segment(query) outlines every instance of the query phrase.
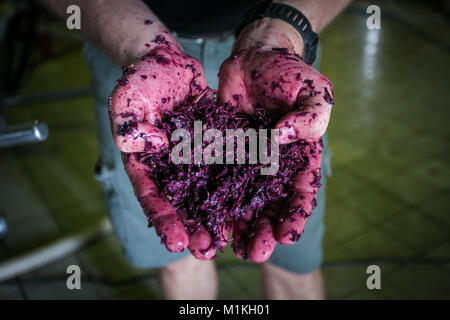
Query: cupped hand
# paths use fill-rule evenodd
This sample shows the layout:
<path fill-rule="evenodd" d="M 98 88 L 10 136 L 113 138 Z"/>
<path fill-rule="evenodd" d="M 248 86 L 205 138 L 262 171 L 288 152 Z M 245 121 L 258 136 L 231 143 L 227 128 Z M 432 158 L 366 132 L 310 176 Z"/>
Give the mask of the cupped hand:
<path fill-rule="evenodd" d="M 297 241 L 303 232 L 306 221 L 315 205 L 315 199 L 320 183 L 320 168 L 322 145 L 320 138 L 325 132 L 329 121 L 332 105 L 334 104 L 332 87 L 328 79 L 303 61 L 290 42 L 275 32 L 269 42 L 257 41 L 252 46 L 256 32 L 252 34 L 243 34 L 238 40 L 230 57 L 222 64 L 219 74 L 218 98 L 220 102 L 237 105 L 239 110 L 246 113 L 254 113 L 257 107 L 262 107 L 281 118 L 274 127 L 279 130 L 279 143 L 286 144 L 301 140 L 305 143 L 310 162 L 309 168 L 305 172 L 297 174 L 293 179 L 291 196 L 282 202 L 268 204 L 255 221 L 254 212 L 250 212 L 234 223 L 232 245 L 236 255 L 244 259 L 248 257 L 255 262 L 262 262 L 267 260 L 273 252 L 277 241 L 283 245 L 290 245 Z"/>
<path fill-rule="evenodd" d="M 145 213 L 149 219 L 149 223 L 155 227 L 157 233 L 169 251 L 180 252 L 187 247 L 195 257 L 203 260 L 210 259 L 215 256 L 215 249 L 211 245 L 211 237 L 203 226 L 199 226 L 188 220 L 183 213 L 177 213 L 168 200 L 160 196 L 154 181 L 150 178 L 146 166 L 139 161 L 141 153 L 158 152 L 164 147 L 168 147 L 168 138 L 155 125 L 165 111 L 170 110 L 189 96 L 198 95 L 207 85 L 201 65 L 197 60 L 185 54 L 177 44 L 165 42 L 163 38 L 157 39 L 162 44 L 154 48 L 144 56 L 135 64 L 124 68 L 124 76 L 118 80 L 115 88 L 110 97 L 109 108 L 113 136 L 117 146 L 122 153 L 125 168 L 134 188 L 135 193 Z"/>

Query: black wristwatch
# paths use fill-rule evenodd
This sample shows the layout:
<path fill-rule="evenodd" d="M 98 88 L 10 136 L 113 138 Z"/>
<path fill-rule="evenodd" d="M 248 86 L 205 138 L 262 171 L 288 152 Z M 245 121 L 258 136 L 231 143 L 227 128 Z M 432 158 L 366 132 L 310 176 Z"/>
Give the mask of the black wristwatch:
<path fill-rule="evenodd" d="M 245 26 L 259 19 L 262 19 L 266 17 L 273 18 L 277 18 L 289 23 L 291 25 L 299 32 L 303 39 L 304 45 L 304 50 L 303 59 L 306 63 L 311 64 L 313 63 L 316 57 L 316 51 L 318 43 L 318 35 L 313 31 L 310 23 L 306 17 L 298 10 L 291 6 L 280 3 L 274 3 L 269 0 L 267 1 L 263 1 L 258 5 L 248 11 L 242 24 L 237 29 L 236 36 L 240 33 Z"/>

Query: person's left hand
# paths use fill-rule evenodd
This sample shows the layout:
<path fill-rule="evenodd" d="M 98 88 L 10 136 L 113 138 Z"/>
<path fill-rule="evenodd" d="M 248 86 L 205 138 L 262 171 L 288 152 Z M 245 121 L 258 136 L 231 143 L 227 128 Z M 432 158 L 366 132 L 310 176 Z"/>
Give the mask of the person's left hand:
<path fill-rule="evenodd" d="M 333 99 L 333 92 L 331 84 L 328 79 L 303 61 L 300 57 L 299 45 L 290 40 L 297 36 L 289 37 L 290 28 L 284 31 L 277 26 L 284 28 L 283 22 L 276 22 L 276 29 L 265 20 L 246 27 L 236 42 L 231 56 L 222 64 L 219 74 L 218 102 L 237 105 L 239 111 L 252 114 L 259 105 L 281 118 L 274 127 L 279 130 L 279 143 L 286 144 L 302 139 L 311 145 L 307 148 L 310 155 L 310 166 L 308 170 L 294 177 L 292 187 L 295 194 L 282 204 L 273 203 L 266 206 L 253 227 L 249 227 L 254 213 L 250 212 L 233 224 L 233 248 L 237 257 L 248 258 L 255 262 L 262 262 L 267 260 L 273 252 L 277 241 L 283 245 L 290 245 L 297 241 L 302 233 L 306 222 L 315 204 L 315 199 L 320 183 L 320 166 L 322 145 L 320 139 L 325 132 L 328 125 Z M 260 34 L 264 35 L 261 40 Z"/>
<path fill-rule="evenodd" d="M 181 48 L 176 42 L 160 44 L 150 51 L 133 65 L 126 68 L 124 75 L 118 82 L 110 97 L 109 108 L 113 137 L 117 146 L 121 152 L 125 169 L 133 186 L 136 196 L 149 220 L 154 227 L 163 244 L 172 252 L 181 252 L 187 247 L 197 259 L 208 260 L 215 256 L 216 248 L 212 246 L 212 239 L 203 226 L 196 226 L 194 221 L 188 218 L 185 212 L 177 211 L 167 198 L 160 195 L 155 181 L 149 176 L 147 166 L 141 162 L 141 153 L 159 153 L 163 147 L 167 147 L 169 139 L 157 126 L 165 111 L 169 111 L 188 97 L 200 94 L 207 86 L 202 68 L 198 60 L 185 54 Z"/>

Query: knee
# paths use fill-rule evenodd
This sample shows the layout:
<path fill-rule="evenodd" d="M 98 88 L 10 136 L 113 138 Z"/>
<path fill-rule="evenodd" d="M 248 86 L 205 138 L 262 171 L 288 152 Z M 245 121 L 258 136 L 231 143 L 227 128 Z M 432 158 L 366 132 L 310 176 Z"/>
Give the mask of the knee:
<path fill-rule="evenodd" d="M 190 254 L 182 259 L 167 265 L 160 269 L 161 274 L 173 276 L 190 274 L 198 272 L 207 265 L 209 261 L 202 261 L 196 259 Z"/>
<path fill-rule="evenodd" d="M 315 279 L 319 273 L 321 275 L 321 271 L 320 267 L 316 268 L 313 270 L 309 270 L 305 272 L 294 272 L 275 265 L 267 262 L 262 265 L 263 275 L 269 277 L 276 279 L 279 281 L 283 281 L 289 283 L 294 282 L 299 284 L 303 283 L 307 283 Z"/>

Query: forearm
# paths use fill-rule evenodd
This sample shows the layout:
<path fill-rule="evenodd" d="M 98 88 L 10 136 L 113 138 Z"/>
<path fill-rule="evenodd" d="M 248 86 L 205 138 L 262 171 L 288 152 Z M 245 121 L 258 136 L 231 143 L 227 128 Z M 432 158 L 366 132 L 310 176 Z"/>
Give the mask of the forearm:
<path fill-rule="evenodd" d="M 106 53 L 118 66 L 127 65 L 134 62 L 140 57 L 156 46 L 158 41 L 154 41 L 157 35 L 163 35 L 167 41 L 176 45 L 175 41 L 164 25 L 148 7 L 140 0 L 40 0 L 57 15 L 64 19 L 68 17 L 66 10 L 69 5 L 75 4 L 79 6 L 81 10 L 81 33 Z"/>
<path fill-rule="evenodd" d="M 292 51 L 301 55 L 303 51 L 303 42 L 301 37 L 297 30 L 288 23 L 278 19 L 265 18 L 261 20 L 256 21 L 244 29 L 239 38 L 235 47 L 241 48 L 255 45 L 257 43 L 260 45 L 268 47 L 285 47 Z M 303 13 L 311 23 L 313 32 L 320 33 L 352 0 L 274 0 L 274 2 L 284 3 L 297 9 Z"/>

